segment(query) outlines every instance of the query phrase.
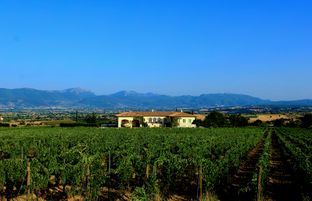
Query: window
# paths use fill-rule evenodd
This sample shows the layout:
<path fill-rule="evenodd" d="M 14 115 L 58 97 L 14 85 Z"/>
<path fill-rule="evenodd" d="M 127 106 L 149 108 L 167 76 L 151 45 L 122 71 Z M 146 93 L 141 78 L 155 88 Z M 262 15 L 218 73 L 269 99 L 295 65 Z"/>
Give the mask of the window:
<path fill-rule="evenodd" d="M 157 119 L 155 118 L 153 118 L 153 123 L 156 123 L 157 121 Z"/>
<path fill-rule="evenodd" d="M 158 123 L 162 123 L 162 119 L 160 118 L 158 118 Z"/>
<path fill-rule="evenodd" d="M 149 123 L 152 123 L 152 118 L 149 118 Z"/>
<path fill-rule="evenodd" d="M 187 120 L 190 122 L 188 123 L 192 123 L 192 119 Z"/>
<path fill-rule="evenodd" d="M 186 123 L 186 119 L 183 119 L 183 123 Z"/>

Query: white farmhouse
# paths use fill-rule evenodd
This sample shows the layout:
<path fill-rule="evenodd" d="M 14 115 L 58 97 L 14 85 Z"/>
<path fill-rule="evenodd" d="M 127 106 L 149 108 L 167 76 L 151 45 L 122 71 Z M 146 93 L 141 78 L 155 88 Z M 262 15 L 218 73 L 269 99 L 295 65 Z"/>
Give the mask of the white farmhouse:
<path fill-rule="evenodd" d="M 180 112 L 158 112 L 154 111 L 156 112 L 127 112 L 121 113 L 117 115 L 118 119 L 118 126 L 119 128 L 124 127 L 132 128 L 133 127 L 171 127 L 173 126 L 183 128 L 193 128 L 197 126 L 193 123 L 196 118 L 194 115 L 186 113 Z"/>

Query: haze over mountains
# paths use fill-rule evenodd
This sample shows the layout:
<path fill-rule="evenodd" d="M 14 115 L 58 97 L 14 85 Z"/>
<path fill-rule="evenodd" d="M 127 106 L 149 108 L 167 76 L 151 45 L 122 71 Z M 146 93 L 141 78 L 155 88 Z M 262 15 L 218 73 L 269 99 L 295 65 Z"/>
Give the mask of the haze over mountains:
<path fill-rule="evenodd" d="M 292 106 L 312 106 L 312 100 L 282 101 L 276 101 L 266 100 L 246 95 L 238 94 L 204 94 L 197 96 L 191 96 L 187 95 L 183 96 L 174 96 L 162 95 L 151 93 L 138 93 L 134 91 L 122 91 L 109 95 L 97 95 L 90 91 L 79 88 L 74 88 L 63 90 L 56 90 L 52 91 L 31 89 L 31 88 L 10 89 L 0 88 L 0 108 L 64 108 L 85 108 L 120 109 L 161 109 L 184 108 L 203 108 L 221 106 L 246 106 L 269 105 Z"/>

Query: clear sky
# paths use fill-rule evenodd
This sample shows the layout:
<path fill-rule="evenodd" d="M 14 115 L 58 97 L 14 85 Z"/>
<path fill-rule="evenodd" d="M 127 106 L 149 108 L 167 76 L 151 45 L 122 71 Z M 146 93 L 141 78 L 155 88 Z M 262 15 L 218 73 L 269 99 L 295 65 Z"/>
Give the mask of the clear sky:
<path fill-rule="evenodd" d="M 140 92 L 152 92 L 171 95 L 211 93 L 241 93 L 274 100 L 312 98 L 312 0 L 306 0 L 162 0 L 0 0 L 0 88 L 15 88 L 28 87 L 40 89 L 62 89 L 74 87 L 80 87 L 92 90 L 98 94 L 109 94 L 121 90 L 134 90 Z"/>

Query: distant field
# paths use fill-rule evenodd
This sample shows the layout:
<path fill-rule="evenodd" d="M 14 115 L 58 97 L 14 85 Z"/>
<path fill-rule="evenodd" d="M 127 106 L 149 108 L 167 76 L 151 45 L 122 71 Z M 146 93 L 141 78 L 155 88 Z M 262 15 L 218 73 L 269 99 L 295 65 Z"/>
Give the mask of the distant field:
<path fill-rule="evenodd" d="M 273 195 L 267 193 L 266 189 L 270 189 L 277 181 L 269 182 L 275 176 L 270 165 L 274 159 L 269 157 L 270 152 L 287 153 L 297 159 L 290 162 L 297 165 L 299 174 L 307 179 L 302 183 L 303 195 L 307 196 L 305 189 L 309 187 L 305 182 L 312 182 L 311 173 L 308 168 L 312 161 L 301 160 L 302 157 L 311 157 L 311 130 L 296 129 L 271 130 L 259 128 L 224 128 L 202 129 L 121 129 L 79 128 L 54 128 L 27 127 L 23 128 L 0 128 L 0 190 L 1 200 L 31 196 L 45 200 L 71 200 L 75 197 L 84 200 L 104 200 L 110 197 L 113 201 L 119 198 L 125 200 L 196 200 L 204 197 L 213 199 L 230 200 L 241 200 L 245 195 L 252 200 L 257 194 L 267 197 L 281 196 L 273 190 Z M 293 180 L 286 180 L 292 189 L 297 189 L 297 183 Z M 286 168 L 289 161 L 282 160 L 281 167 Z M 300 147 L 302 154 L 296 147 Z M 257 171 L 260 167 L 262 171 Z"/>
<path fill-rule="evenodd" d="M 264 122 L 273 121 L 279 119 L 289 119 L 294 118 L 294 117 L 290 115 L 278 114 L 260 114 L 258 115 L 252 116 L 249 120 L 249 122 L 255 122 L 256 120 L 260 120 Z"/>
<path fill-rule="evenodd" d="M 257 114 L 255 115 L 243 115 L 249 118 L 249 122 L 252 123 L 258 120 L 262 120 L 260 121 L 265 122 L 273 121 L 279 119 L 293 119 L 298 117 L 294 115 L 282 114 Z M 196 118 L 200 120 L 204 120 L 207 115 L 197 114 L 195 114 Z"/>

